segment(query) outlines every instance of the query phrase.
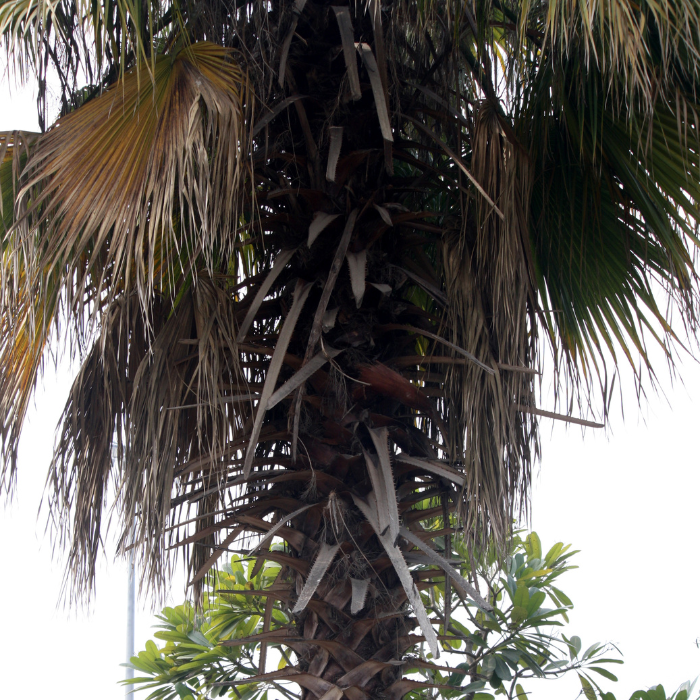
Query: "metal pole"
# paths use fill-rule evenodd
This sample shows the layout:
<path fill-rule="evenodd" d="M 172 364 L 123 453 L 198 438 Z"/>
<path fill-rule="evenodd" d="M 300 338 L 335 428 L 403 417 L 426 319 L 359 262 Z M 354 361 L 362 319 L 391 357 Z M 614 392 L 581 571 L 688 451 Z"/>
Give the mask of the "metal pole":
<path fill-rule="evenodd" d="M 126 661 L 130 662 L 135 653 L 134 647 L 135 645 L 135 560 L 134 558 L 135 548 L 131 548 L 129 563 L 128 593 L 127 612 L 126 656 Z M 134 668 L 126 667 L 126 679 L 132 679 L 134 676 Z M 125 686 L 125 693 L 128 698 L 134 690 L 134 685 L 129 684 Z"/>

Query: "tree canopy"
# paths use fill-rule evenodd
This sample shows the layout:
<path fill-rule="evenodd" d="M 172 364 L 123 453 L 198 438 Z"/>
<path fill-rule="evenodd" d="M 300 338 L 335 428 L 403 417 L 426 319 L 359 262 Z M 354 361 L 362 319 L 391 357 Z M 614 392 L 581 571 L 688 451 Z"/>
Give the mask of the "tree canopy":
<path fill-rule="evenodd" d="M 505 557 L 514 520 L 525 513 L 542 418 L 596 426 L 604 419 L 619 363 L 654 378 L 646 343 L 659 343 L 671 363 L 679 338 L 697 331 L 698 74 L 700 47 L 698 7 L 691 1 L 447 0 L 136 2 L 0 1 L 0 33 L 14 67 L 39 77 L 42 133 L 2 135 L 2 250 L 0 314 L 0 443 L 4 490 L 11 490 L 26 407 L 51 344 L 68 347 L 81 363 L 60 423 L 47 493 L 59 542 L 67 552 L 75 597 L 91 590 L 109 492 L 116 493 L 121 553 L 136 547 L 145 581 L 155 588 L 168 581 L 174 552 L 182 552 L 195 597 L 223 552 L 250 536 L 260 539 L 256 565 L 277 561 L 296 629 L 310 649 L 293 670 L 335 698 L 401 692 L 400 663 L 420 635 L 437 659 L 441 646 L 420 592 L 438 584 L 417 575 L 416 558 L 445 573 L 462 544 L 475 556 L 493 546 Z M 340 635 L 340 620 L 352 620 L 365 667 L 377 671 L 346 689 L 345 671 L 320 642 Z M 539 407 L 538 382 L 551 352 L 556 397 Z M 380 618 L 360 603 L 370 588 L 386 591 Z M 451 578 L 447 585 L 483 607 L 472 581 Z M 58 80 L 58 118 L 52 122 L 48 80 Z M 286 539 L 283 554 L 268 548 L 273 534 Z M 272 585 L 263 592 L 270 606 L 280 591 Z M 452 596 L 446 595 L 442 615 L 449 621 Z"/>

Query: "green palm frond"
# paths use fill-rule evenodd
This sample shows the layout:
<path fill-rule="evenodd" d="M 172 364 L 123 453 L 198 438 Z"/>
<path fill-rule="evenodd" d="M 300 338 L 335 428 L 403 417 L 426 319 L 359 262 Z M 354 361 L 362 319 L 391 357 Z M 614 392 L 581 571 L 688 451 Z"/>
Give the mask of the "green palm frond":
<path fill-rule="evenodd" d="M 650 372 L 645 336 L 666 345 L 676 337 L 658 300 L 660 290 L 666 292 L 680 313 L 686 330 L 693 334 L 696 327 L 697 290 L 693 248 L 699 243 L 696 236 L 697 206 L 700 198 L 696 110 L 682 112 L 684 101 L 670 105 L 659 95 L 649 118 L 620 110 L 620 106 L 611 96 L 605 97 L 605 77 L 594 66 L 581 77 L 579 60 L 573 59 L 562 67 L 543 66 L 522 98 L 513 124 L 531 157 L 535 173 L 531 203 L 531 238 L 543 308 L 549 309 L 542 318 L 557 348 L 564 353 L 570 367 L 587 375 L 604 373 L 605 358 L 621 354 L 634 368 L 640 355 Z"/>
<path fill-rule="evenodd" d="M 619 92 L 612 99 L 628 101 L 628 107 L 640 106 L 650 114 L 654 111 L 658 93 L 673 94 L 682 82 L 696 82 L 700 68 L 700 10 L 693 0 L 640 1 L 614 0 L 603 2 L 579 2 L 575 0 L 524 0 L 519 7 L 519 25 L 522 38 L 540 34 L 542 49 L 552 51 L 553 60 L 565 62 L 574 57 L 580 59 L 583 82 L 588 71 L 601 70 L 608 87 Z"/>

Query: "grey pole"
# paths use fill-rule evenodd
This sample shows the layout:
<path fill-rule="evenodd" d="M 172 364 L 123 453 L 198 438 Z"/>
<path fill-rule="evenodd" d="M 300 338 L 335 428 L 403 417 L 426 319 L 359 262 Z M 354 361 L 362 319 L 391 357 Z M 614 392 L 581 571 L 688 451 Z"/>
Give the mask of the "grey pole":
<path fill-rule="evenodd" d="M 131 548 L 129 563 L 128 593 L 127 612 L 126 658 L 128 663 L 135 654 L 134 648 L 135 642 L 135 560 L 134 558 L 135 548 Z M 132 679 L 134 676 L 134 668 L 126 667 L 126 679 Z M 135 687 L 130 684 L 125 686 L 125 693 L 128 698 L 133 691 Z"/>

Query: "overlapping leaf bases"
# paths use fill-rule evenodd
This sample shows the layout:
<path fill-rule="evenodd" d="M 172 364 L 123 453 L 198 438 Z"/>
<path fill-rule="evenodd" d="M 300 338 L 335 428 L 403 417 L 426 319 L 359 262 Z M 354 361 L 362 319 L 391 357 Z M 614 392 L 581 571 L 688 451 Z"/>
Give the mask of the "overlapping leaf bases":
<path fill-rule="evenodd" d="M 150 21 L 129 4 L 105 6 L 106 25 L 94 8 L 70 7 L 92 31 L 110 70 L 81 97 L 64 81 L 65 104 L 84 103 L 33 144 L 23 174 L 3 159 L 3 197 L 9 182 L 19 194 L 3 238 L 3 313 L 0 358 L 4 469 L 10 484 L 20 426 L 50 329 L 73 337 L 85 354 L 64 412 L 51 471 L 49 498 L 69 560 L 76 596 L 93 584 L 105 499 L 114 484 L 123 550 L 136 545 L 145 581 L 155 586 L 167 580 L 173 552 L 182 552 L 195 590 L 226 549 L 242 549 L 282 565 L 281 579 L 265 594 L 286 602 L 308 650 L 292 672 L 308 698 L 400 697 L 410 689 L 400 679 L 400 657 L 422 639 L 437 658 L 436 616 L 421 601 L 416 563 L 450 574 L 454 536 L 465 537 L 470 548 L 506 542 L 513 519 L 522 513 L 538 448 L 535 386 L 544 332 L 564 370 L 557 380 L 586 400 L 597 375 L 607 392 L 605 351 L 646 362 L 645 331 L 666 344 L 674 334 L 652 293 L 654 283 L 665 287 L 688 330 L 695 330 L 696 291 L 692 255 L 698 186 L 696 90 L 697 21 L 688 32 L 674 30 L 678 12 L 659 13 L 645 4 L 631 8 L 649 51 L 625 73 L 619 51 L 624 31 L 590 43 L 614 20 L 584 17 L 591 31 L 562 33 L 555 4 L 428 2 L 349 3 L 275 0 L 268 2 L 152 5 Z M 55 36 L 30 12 L 22 21 L 3 4 L 0 26 L 13 47 L 24 46 L 30 57 L 47 56 Z M 348 669 L 328 649 L 350 628 L 363 636 L 363 656 Z M 453 590 L 484 605 L 468 580 L 450 575 Z M 286 541 L 286 551 L 269 551 L 272 536 Z M 670 71 L 679 79 L 673 83 L 655 78 Z M 460 534 L 452 531 L 451 513 L 459 516 Z"/>

